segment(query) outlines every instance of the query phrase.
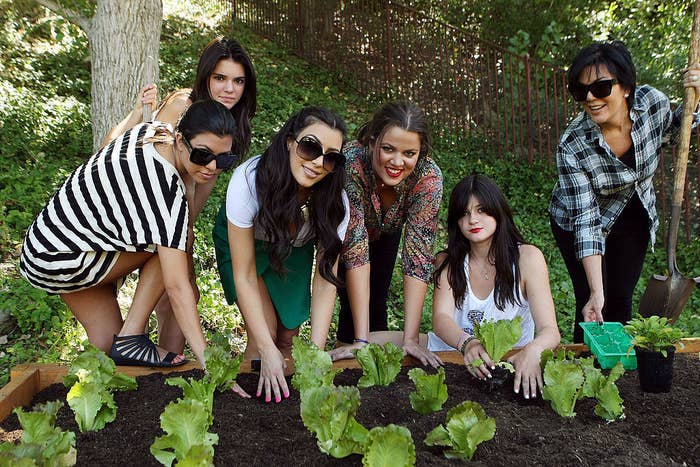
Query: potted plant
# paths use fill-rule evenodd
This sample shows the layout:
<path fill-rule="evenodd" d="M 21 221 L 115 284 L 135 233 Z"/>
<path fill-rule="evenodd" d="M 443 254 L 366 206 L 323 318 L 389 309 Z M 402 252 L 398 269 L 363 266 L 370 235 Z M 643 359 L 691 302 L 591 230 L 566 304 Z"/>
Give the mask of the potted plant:
<path fill-rule="evenodd" d="M 682 331 L 669 325 L 669 319 L 664 317 L 652 316 L 645 318 L 638 315 L 623 327 L 632 336 L 631 349 L 633 346 L 636 352 L 638 373 L 641 389 L 646 392 L 670 392 L 673 374 L 673 366 L 675 351 L 675 344 L 680 343 L 682 336 Z"/>

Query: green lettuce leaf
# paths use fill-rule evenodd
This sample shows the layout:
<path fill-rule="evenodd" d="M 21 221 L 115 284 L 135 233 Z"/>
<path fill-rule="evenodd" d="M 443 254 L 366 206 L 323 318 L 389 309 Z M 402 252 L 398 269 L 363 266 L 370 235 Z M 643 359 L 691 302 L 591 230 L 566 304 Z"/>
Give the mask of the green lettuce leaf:
<path fill-rule="evenodd" d="M 332 386 L 335 375 L 343 370 L 340 369 L 333 369 L 332 359 L 328 353 L 320 349 L 312 342 L 307 342 L 300 338 L 294 336 L 293 341 L 292 355 L 294 362 L 295 371 L 291 381 L 293 386 L 301 393 L 302 397 L 309 388 L 326 386 L 327 387 Z"/>
<path fill-rule="evenodd" d="M 199 380 L 192 378 L 186 380 L 181 377 L 171 377 L 166 380 L 167 385 L 180 387 L 183 391 L 183 398 L 179 400 L 194 399 L 202 403 L 209 414 L 209 424 L 213 423 L 213 405 L 214 393 L 216 389 L 216 385 L 215 381 L 205 378 Z"/>
<path fill-rule="evenodd" d="M 435 412 L 441 409 L 448 397 L 447 386 L 445 383 L 445 372 L 443 367 L 440 367 L 437 374 L 427 374 L 423 369 L 419 368 L 411 369 L 408 373 L 409 378 L 415 383 L 416 390 L 410 393 L 409 397 L 412 408 L 417 412 L 424 415 Z"/>
<path fill-rule="evenodd" d="M 219 345 L 211 344 L 204 351 L 207 373 L 204 378 L 211 381 L 215 384 L 217 390 L 223 391 L 229 390 L 235 383 L 240 370 L 240 365 L 243 359 L 242 353 L 235 357 L 229 352 Z"/>
<path fill-rule="evenodd" d="M 511 320 L 487 321 L 480 323 L 476 323 L 475 327 L 474 334 L 480 341 L 491 358 L 495 362 L 499 362 L 502 358 L 519 340 L 522 334 L 521 321 L 523 320 L 518 316 Z"/>
<path fill-rule="evenodd" d="M 416 460 L 414 443 L 410 431 L 404 427 L 391 424 L 385 427 L 375 427 L 370 430 L 367 437 L 363 459 L 363 466 L 368 467 L 407 467 L 414 466 Z"/>
<path fill-rule="evenodd" d="M 180 465 L 213 466 L 214 447 L 218 442 L 218 435 L 207 431 L 210 425 L 209 420 L 210 414 L 203 403 L 194 399 L 185 399 L 169 403 L 160 417 L 161 427 L 166 434 L 156 438 L 150 449 L 153 456 L 164 465 L 171 466 L 176 459 Z"/>
<path fill-rule="evenodd" d="M 445 457 L 468 461 L 472 459 L 478 445 L 482 442 L 492 439 L 495 434 L 496 425 L 494 419 L 486 415 L 483 409 L 477 402 L 466 401 L 453 408 L 448 412 L 446 426 L 439 426 L 427 434 L 424 443 L 430 446 L 444 446 L 453 448 L 445 451 Z"/>
<path fill-rule="evenodd" d="M 308 430 L 316 434 L 318 447 L 323 452 L 337 458 L 342 458 L 354 453 L 362 454 L 368 431 L 354 419 L 360 400 L 359 390 L 355 387 L 334 387 L 322 386 L 307 389 L 306 395 L 301 401 L 301 415 L 303 423 Z"/>
<path fill-rule="evenodd" d="M 353 352 L 363 371 L 363 375 L 358 382 L 358 387 L 365 388 L 377 385 L 383 386 L 387 386 L 393 382 L 400 371 L 403 358 L 403 350 L 388 342 L 383 347 L 377 344 L 369 344 Z"/>
<path fill-rule="evenodd" d="M 601 375 L 596 386 L 595 397 L 598 402 L 593 411 L 600 417 L 610 421 L 624 418 L 624 410 L 623 401 L 619 394 L 619 391 L 615 383 L 616 380 L 623 375 L 625 371 L 622 362 L 618 362 L 610 371 L 607 377 Z"/>
<path fill-rule="evenodd" d="M 544 378 L 543 399 L 549 401 L 554 411 L 561 416 L 566 417 L 573 417 L 577 414 L 573 411 L 584 383 L 584 373 L 580 366 L 574 362 L 566 360 L 550 360 L 547 364 L 544 371 Z"/>
<path fill-rule="evenodd" d="M 111 391 L 116 390 L 133 390 L 137 389 L 137 384 L 135 378 L 116 373 L 116 366 L 113 360 L 102 351 L 90 344 L 86 342 L 84 351 L 73 361 L 67 374 L 63 379 L 65 387 L 69 387 L 79 381 L 86 382 L 91 382 L 99 384 Z"/>
<path fill-rule="evenodd" d="M 11 442 L 5 442 L 0 445 L 0 466 L 8 466 L 41 465 L 62 467 L 76 465 L 75 434 L 71 432 L 65 432 L 55 426 L 56 413 L 64 405 L 59 400 L 37 405 L 32 412 L 25 412 L 21 408 L 17 408 L 13 411 L 17 416 L 24 432 L 18 445 Z"/>
<path fill-rule="evenodd" d="M 114 401 L 113 395 L 102 384 L 95 382 L 78 382 L 73 384 L 66 397 L 68 404 L 74 412 L 75 418 L 81 432 L 92 431 L 98 431 L 104 428 L 105 424 L 114 421 L 116 417 L 117 407 Z"/>

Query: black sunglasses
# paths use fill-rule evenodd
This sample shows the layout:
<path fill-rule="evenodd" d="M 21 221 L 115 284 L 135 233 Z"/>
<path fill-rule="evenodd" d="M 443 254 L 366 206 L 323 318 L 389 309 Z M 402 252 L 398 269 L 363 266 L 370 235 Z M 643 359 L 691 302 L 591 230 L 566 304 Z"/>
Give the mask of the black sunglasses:
<path fill-rule="evenodd" d="M 610 78 L 596 81 L 587 85 L 583 84 L 579 82 L 569 86 L 568 89 L 575 101 L 581 102 L 586 100 L 589 90 L 595 98 L 602 98 L 607 97 L 611 94 L 613 85 L 618 83 L 617 79 Z"/>
<path fill-rule="evenodd" d="M 307 161 L 311 161 L 315 160 L 319 157 L 323 156 L 323 165 L 324 169 L 331 173 L 334 172 L 337 167 L 343 165 L 345 162 L 345 157 L 339 151 L 330 151 L 324 154 L 321 143 L 313 137 L 308 135 L 303 137 L 299 140 L 294 140 L 297 144 L 296 153 L 299 157 Z"/>
<path fill-rule="evenodd" d="M 216 169 L 226 170 L 230 169 L 235 164 L 239 156 L 230 151 L 216 155 L 206 149 L 197 147 L 192 147 L 190 143 L 184 135 L 182 135 L 185 143 L 190 153 L 189 159 L 193 163 L 202 166 L 207 166 L 212 160 L 216 160 Z"/>

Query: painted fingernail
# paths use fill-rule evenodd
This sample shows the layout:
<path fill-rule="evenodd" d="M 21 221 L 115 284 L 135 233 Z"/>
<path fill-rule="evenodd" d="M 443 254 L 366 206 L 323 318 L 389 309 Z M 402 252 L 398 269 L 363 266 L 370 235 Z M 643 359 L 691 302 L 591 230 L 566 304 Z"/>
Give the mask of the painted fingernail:
<path fill-rule="evenodd" d="M 257 392 L 256 395 L 256 397 L 260 397 L 261 396 L 261 392 Z"/>
<path fill-rule="evenodd" d="M 268 395 L 265 399 L 266 404 L 267 403 L 271 402 L 271 399 Z"/>
<path fill-rule="evenodd" d="M 287 392 L 285 394 L 284 392 L 284 397 L 287 398 L 291 395 L 289 394 L 291 393 Z"/>
<path fill-rule="evenodd" d="M 520 390 L 516 389 L 514 390 L 515 394 L 518 394 L 520 392 L 518 391 Z"/>
<path fill-rule="evenodd" d="M 275 400 L 276 403 L 280 403 L 281 402 L 281 398 L 279 397 L 278 396 Z"/>
<path fill-rule="evenodd" d="M 487 375 L 488 378 L 492 378 L 492 376 L 490 373 L 488 374 Z"/>
<path fill-rule="evenodd" d="M 495 370 L 495 366 L 492 366 L 491 369 L 494 370 Z"/>
<path fill-rule="evenodd" d="M 529 399 L 529 395 L 527 394 L 524 395 L 525 399 Z"/>

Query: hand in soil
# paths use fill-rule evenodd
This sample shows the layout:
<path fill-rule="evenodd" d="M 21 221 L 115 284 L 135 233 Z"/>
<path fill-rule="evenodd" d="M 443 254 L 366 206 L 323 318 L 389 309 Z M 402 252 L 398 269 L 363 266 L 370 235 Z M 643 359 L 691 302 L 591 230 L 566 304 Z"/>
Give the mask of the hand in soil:
<path fill-rule="evenodd" d="M 249 398 L 251 397 L 243 388 L 238 385 L 238 383 L 234 383 L 234 384 L 231 389 L 233 392 L 241 397 L 245 398 Z"/>
<path fill-rule="evenodd" d="M 404 353 L 413 357 L 417 359 L 425 366 L 429 365 L 435 368 L 439 367 L 444 364 L 441 359 L 436 355 L 432 352 L 422 347 L 418 343 L 410 342 L 404 342 L 402 346 Z"/>
<path fill-rule="evenodd" d="M 258 386 L 256 393 L 256 397 L 261 397 L 264 390 L 265 402 L 271 402 L 274 393 L 275 402 L 280 403 L 284 394 L 284 398 L 289 398 L 289 389 L 285 378 L 284 371 L 287 365 L 281 352 L 275 346 L 264 350 L 261 354 L 261 368 Z"/>
<path fill-rule="evenodd" d="M 469 342 L 465 349 L 464 361 L 470 374 L 475 377 L 481 380 L 492 377 L 490 370 L 494 368 L 494 363 L 482 344 L 477 338 Z M 476 360 L 481 360 L 482 364 L 478 366 L 471 364 Z"/>
<path fill-rule="evenodd" d="M 350 359 L 355 357 L 353 351 L 358 349 L 368 344 L 362 342 L 358 342 L 351 345 L 346 345 L 330 350 L 329 353 L 333 361 L 345 359 Z"/>
<path fill-rule="evenodd" d="M 513 389 L 515 393 L 519 393 L 519 391 L 522 387 L 522 394 L 525 399 L 537 397 L 538 391 L 541 395 L 543 386 L 542 371 L 540 365 L 541 350 L 533 346 L 527 345 L 519 352 L 508 359 L 515 369 L 514 384 Z"/>

